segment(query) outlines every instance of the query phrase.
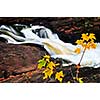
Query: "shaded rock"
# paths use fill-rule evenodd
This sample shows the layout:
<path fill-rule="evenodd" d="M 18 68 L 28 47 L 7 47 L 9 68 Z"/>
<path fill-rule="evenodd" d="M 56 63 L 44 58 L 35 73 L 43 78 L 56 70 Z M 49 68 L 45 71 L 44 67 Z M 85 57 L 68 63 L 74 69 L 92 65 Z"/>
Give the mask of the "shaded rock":
<path fill-rule="evenodd" d="M 23 73 L 19 75 L 13 76 L 14 77 L 10 76 L 10 77 L 6 79 L 0 80 L 0 83 L 59 83 L 59 81 L 57 80 L 55 80 L 55 75 L 51 75 L 53 76 L 49 79 L 47 79 L 43 80 L 43 75 L 42 71 L 38 70 L 34 71 L 32 71 L 25 73 Z M 90 67 L 92 68 L 81 68 L 79 73 L 79 77 L 81 77 L 84 83 L 100 83 L 100 68 L 94 68 Z M 66 68 L 62 68 L 62 72 L 63 71 L 65 76 L 62 82 L 65 83 L 67 83 L 69 81 L 73 83 L 77 83 L 77 81 L 74 82 L 73 78 L 71 74 L 70 69 Z M 75 75 L 76 69 L 72 69 L 72 71 L 75 78 Z"/>
<path fill-rule="evenodd" d="M 43 48 L 35 45 L 18 45 L 10 44 L 2 43 L 1 41 L 0 46 L 0 71 L 4 71 L 2 73 L 8 74 L 7 73 L 7 72 L 11 74 L 15 74 L 27 71 L 32 70 L 36 68 L 37 62 L 41 57 L 47 53 Z"/>

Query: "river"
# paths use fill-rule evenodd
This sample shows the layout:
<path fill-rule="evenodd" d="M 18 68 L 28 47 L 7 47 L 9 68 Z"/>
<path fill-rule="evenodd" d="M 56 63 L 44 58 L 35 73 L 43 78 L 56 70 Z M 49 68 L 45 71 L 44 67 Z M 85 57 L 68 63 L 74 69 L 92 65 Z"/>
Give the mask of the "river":
<path fill-rule="evenodd" d="M 59 39 L 58 35 L 55 33 L 54 33 L 49 29 L 43 26 L 35 25 L 37 26 L 26 27 L 21 30 L 18 32 L 13 28 L 10 26 L 2 25 L 0 28 L 0 38 L 3 38 L 7 40 L 7 43 L 12 44 L 22 44 L 31 43 L 39 45 L 44 47 L 47 52 L 52 56 L 50 57 L 56 58 L 60 58 L 71 61 L 74 64 L 78 64 L 79 61 L 81 57 L 83 51 L 82 50 L 80 54 L 77 54 L 73 51 L 78 47 L 79 47 L 78 45 L 74 45 L 70 43 L 66 43 Z M 95 49 L 86 50 L 86 51 L 81 63 L 81 67 L 85 66 L 92 67 L 96 67 L 94 68 L 100 67 L 100 43 L 97 43 L 97 48 Z"/>

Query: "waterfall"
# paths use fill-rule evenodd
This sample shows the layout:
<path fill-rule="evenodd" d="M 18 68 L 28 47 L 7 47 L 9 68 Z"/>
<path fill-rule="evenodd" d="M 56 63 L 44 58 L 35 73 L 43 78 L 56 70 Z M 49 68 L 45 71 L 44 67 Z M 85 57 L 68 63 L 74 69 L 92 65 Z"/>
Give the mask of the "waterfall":
<path fill-rule="evenodd" d="M 7 43 L 16 44 L 22 44 L 31 43 L 41 45 L 45 47 L 43 48 L 47 50 L 46 51 L 52 56 L 50 57 L 56 58 L 60 58 L 71 61 L 74 64 L 78 64 L 79 61 L 81 57 L 82 53 L 82 52 L 79 54 L 77 54 L 73 51 L 79 46 L 77 45 L 73 45 L 70 43 L 65 43 L 61 40 L 59 38 L 57 34 L 52 32 L 51 30 L 43 26 L 35 25 L 37 26 L 32 26 L 29 28 L 27 27 L 21 30 L 20 33 L 19 33 L 11 27 L 8 27 L 3 25 L 3 26 L 0 27 L 0 37 L 1 37 L 7 40 L 9 42 Z M 86 51 L 81 63 L 81 66 L 100 67 L 100 44 L 98 43 L 97 42 L 97 47 L 96 49 L 86 50 Z M 22 35 L 23 33 L 23 37 Z"/>

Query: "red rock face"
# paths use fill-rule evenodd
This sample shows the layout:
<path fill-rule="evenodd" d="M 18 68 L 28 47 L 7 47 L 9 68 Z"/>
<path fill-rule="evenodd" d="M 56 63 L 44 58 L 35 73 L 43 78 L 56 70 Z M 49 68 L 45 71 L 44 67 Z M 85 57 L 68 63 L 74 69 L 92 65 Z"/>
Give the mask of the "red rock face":
<path fill-rule="evenodd" d="M 33 69 L 36 67 L 37 62 L 41 57 L 42 56 L 46 54 L 46 51 L 42 48 L 32 45 L 31 46 L 29 45 L 25 46 L 27 45 L 16 45 L 10 44 L 0 43 L 0 70 L 7 70 L 9 72 L 21 72 Z"/>

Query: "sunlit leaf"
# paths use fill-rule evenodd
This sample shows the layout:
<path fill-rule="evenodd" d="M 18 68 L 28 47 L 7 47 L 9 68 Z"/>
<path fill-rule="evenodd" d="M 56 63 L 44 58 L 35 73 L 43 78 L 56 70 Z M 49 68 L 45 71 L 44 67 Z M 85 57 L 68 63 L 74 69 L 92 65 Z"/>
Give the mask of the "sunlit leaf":
<path fill-rule="evenodd" d="M 43 59 L 41 60 L 39 60 L 38 63 L 38 67 L 40 70 L 43 66 L 44 68 L 46 64 L 46 61 Z"/>
<path fill-rule="evenodd" d="M 48 68 L 47 68 L 43 71 L 44 75 L 43 79 L 50 78 L 53 73 L 53 70 L 52 70 Z"/>
<path fill-rule="evenodd" d="M 85 83 L 81 80 L 84 78 L 77 78 L 77 81 L 80 83 Z"/>
<path fill-rule="evenodd" d="M 43 58 L 50 59 L 50 56 L 48 55 L 46 55 L 42 57 L 45 57 Z"/>
<path fill-rule="evenodd" d="M 90 39 L 92 40 L 93 39 L 97 40 L 96 39 L 95 34 L 94 33 L 90 33 L 89 38 Z"/>
<path fill-rule="evenodd" d="M 74 52 L 78 54 L 80 54 L 81 50 L 80 48 L 76 48 Z"/>
<path fill-rule="evenodd" d="M 63 71 L 59 71 L 61 72 L 57 72 L 55 76 L 55 80 L 56 79 L 61 82 L 62 82 L 64 76 Z"/>
<path fill-rule="evenodd" d="M 89 40 L 88 33 L 84 34 L 86 33 L 83 33 L 81 38 L 86 41 L 88 41 Z"/>
<path fill-rule="evenodd" d="M 80 39 L 81 40 L 77 40 L 75 43 L 79 44 L 77 45 L 82 45 L 84 41 Z"/>

